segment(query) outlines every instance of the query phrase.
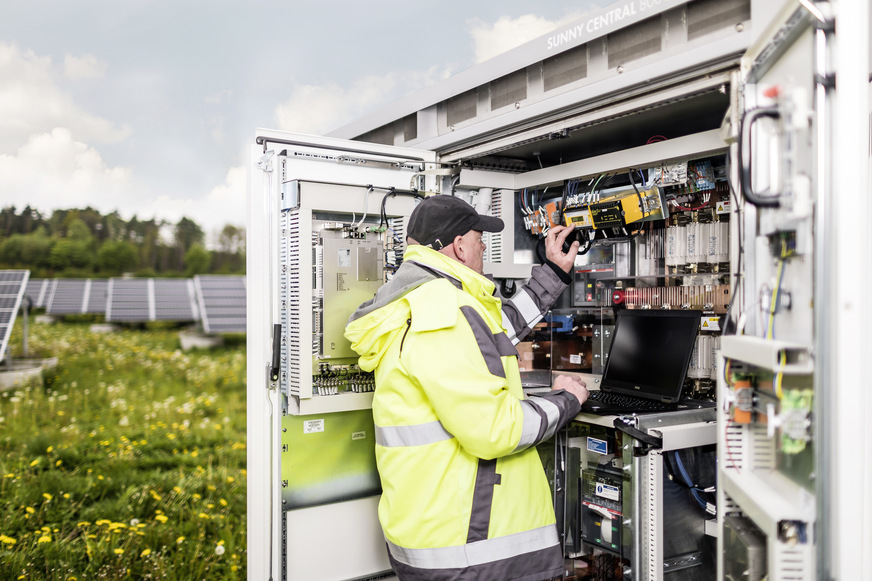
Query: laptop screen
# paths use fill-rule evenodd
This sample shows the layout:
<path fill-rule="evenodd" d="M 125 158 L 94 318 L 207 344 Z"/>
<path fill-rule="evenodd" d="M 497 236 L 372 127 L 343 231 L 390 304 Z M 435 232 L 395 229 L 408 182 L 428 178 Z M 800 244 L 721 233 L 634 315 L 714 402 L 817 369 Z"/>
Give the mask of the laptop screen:
<path fill-rule="evenodd" d="M 701 312 L 689 310 L 623 310 L 618 312 L 616 325 L 602 382 L 602 389 L 673 403 L 679 400 L 700 324 Z"/>

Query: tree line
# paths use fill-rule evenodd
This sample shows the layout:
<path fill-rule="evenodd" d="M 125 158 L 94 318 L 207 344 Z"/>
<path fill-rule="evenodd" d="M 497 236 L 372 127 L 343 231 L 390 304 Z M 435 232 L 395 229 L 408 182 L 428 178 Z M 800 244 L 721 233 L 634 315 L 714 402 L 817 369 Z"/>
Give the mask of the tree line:
<path fill-rule="evenodd" d="M 58 277 L 109 277 L 128 273 L 149 277 L 193 276 L 199 274 L 243 274 L 245 270 L 245 232 L 243 228 L 227 224 L 221 231 L 214 247 L 206 248 L 204 231 L 194 220 L 184 217 L 175 223 L 157 219 L 141 220 L 134 216 L 127 221 L 116 212 L 105 214 L 92 208 L 55 210 L 48 216 L 27 205 L 19 213 L 14 205 L 0 209 L 0 268 L 31 270 L 31 277 L 43 278 Z"/>

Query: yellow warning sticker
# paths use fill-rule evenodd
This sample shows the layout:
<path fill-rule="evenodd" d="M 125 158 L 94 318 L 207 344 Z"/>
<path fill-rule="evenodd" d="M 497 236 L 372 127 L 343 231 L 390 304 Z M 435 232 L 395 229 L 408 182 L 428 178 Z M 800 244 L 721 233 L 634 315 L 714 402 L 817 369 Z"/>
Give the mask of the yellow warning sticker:
<path fill-rule="evenodd" d="M 714 316 L 710 317 L 706 316 L 701 318 L 701 329 L 708 331 L 720 331 L 719 321 L 719 317 Z"/>

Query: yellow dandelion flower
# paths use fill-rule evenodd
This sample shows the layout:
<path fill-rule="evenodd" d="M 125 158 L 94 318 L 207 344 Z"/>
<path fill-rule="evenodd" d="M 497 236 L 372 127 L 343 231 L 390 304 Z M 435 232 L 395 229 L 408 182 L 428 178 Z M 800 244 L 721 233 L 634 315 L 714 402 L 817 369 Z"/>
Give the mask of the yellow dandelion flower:
<path fill-rule="evenodd" d="M 70 498 L 70 494 L 68 493 L 64 493 L 63 496 L 64 499 L 68 499 Z"/>
<path fill-rule="evenodd" d="M 228 476 L 226 480 L 228 482 L 226 483 L 231 483 L 235 482 L 235 478 L 231 476 Z"/>
<path fill-rule="evenodd" d="M 40 459 L 38 458 L 34 460 L 30 463 L 30 466 L 33 467 L 39 464 Z"/>
<path fill-rule="evenodd" d="M 210 518 L 208 514 L 202 512 L 197 516 L 202 519 L 208 519 Z"/>
<path fill-rule="evenodd" d="M 194 500 L 199 500 L 203 497 L 200 494 L 196 493 L 193 495 Z"/>
<path fill-rule="evenodd" d="M 38 540 L 38 544 L 47 543 L 51 542 L 51 540 L 52 540 L 50 535 L 41 535 Z"/>
<path fill-rule="evenodd" d="M 28 514 L 33 514 L 35 511 L 36 510 L 32 507 L 27 506 L 25 509 Z"/>
<path fill-rule="evenodd" d="M 43 493 L 42 495 L 47 501 L 51 501 L 53 497 L 52 496 L 51 494 L 47 493 Z"/>
<path fill-rule="evenodd" d="M 224 507 L 228 506 L 228 502 L 223 498 L 222 497 L 219 501 L 219 504 L 223 507 Z"/>
<path fill-rule="evenodd" d="M 151 551 L 148 547 L 141 552 L 140 557 L 147 557 L 151 552 Z"/>
<path fill-rule="evenodd" d="M 88 526 L 91 524 L 90 522 L 86 521 L 81 521 L 77 523 L 77 526 L 81 527 Z"/>
<path fill-rule="evenodd" d="M 17 543 L 16 539 L 3 534 L 0 534 L 0 543 L 11 546 Z"/>
<path fill-rule="evenodd" d="M 185 540 L 185 536 L 180 536 L 176 539 L 176 543 L 179 544 L 180 544 Z"/>
<path fill-rule="evenodd" d="M 116 548 L 115 550 L 114 548 L 114 553 L 120 555 L 124 553 L 124 549 L 120 548 Z"/>
<path fill-rule="evenodd" d="M 4 475 L 4 478 L 14 478 L 15 476 L 15 474 L 13 473 L 8 473 Z"/>
<path fill-rule="evenodd" d="M 58 466 L 62 465 L 62 460 L 57 460 L 55 463 L 56 466 Z"/>
<path fill-rule="evenodd" d="M 47 453 L 51 453 L 53 450 L 54 449 L 53 446 L 49 446 L 46 450 Z"/>
<path fill-rule="evenodd" d="M 168 517 L 167 517 L 164 515 L 160 514 L 155 516 L 155 520 L 156 520 L 162 523 L 166 523 L 168 521 Z"/>
<path fill-rule="evenodd" d="M 99 475 L 97 476 L 98 480 L 104 480 L 104 476 L 103 475 Z"/>

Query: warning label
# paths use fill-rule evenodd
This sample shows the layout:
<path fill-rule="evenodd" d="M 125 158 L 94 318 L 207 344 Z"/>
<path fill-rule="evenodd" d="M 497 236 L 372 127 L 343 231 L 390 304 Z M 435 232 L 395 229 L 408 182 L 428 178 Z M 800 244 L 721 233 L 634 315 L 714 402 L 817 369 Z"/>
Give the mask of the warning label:
<path fill-rule="evenodd" d="M 304 422 L 304 434 L 316 433 L 320 432 L 324 432 L 324 419 L 317 419 L 313 420 L 308 420 Z"/>
<path fill-rule="evenodd" d="M 720 331 L 719 317 L 710 317 L 706 316 L 701 318 L 701 329 L 707 331 Z"/>

